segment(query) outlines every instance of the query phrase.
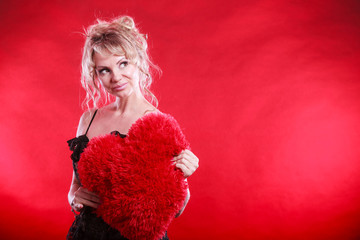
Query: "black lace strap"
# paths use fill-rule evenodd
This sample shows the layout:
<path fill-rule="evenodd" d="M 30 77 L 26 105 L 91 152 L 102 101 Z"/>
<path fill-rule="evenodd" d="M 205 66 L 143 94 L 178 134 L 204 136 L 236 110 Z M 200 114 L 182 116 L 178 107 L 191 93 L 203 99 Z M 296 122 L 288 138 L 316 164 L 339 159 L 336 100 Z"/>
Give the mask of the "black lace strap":
<path fill-rule="evenodd" d="M 84 135 L 87 135 L 87 133 L 93 121 L 98 110 L 99 109 L 96 109 L 93 116 L 92 117 L 92 118 L 85 133 Z"/>

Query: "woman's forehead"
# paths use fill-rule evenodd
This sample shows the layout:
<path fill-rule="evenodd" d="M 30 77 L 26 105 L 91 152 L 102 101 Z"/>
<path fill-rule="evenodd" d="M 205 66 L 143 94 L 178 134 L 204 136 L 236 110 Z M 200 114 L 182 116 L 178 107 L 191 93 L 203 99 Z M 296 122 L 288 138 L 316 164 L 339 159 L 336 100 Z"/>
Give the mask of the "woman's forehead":
<path fill-rule="evenodd" d="M 105 44 L 103 45 L 95 45 L 93 48 L 94 54 L 96 53 L 104 56 L 117 55 L 125 55 L 125 53 L 124 49 L 120 46 L 114 46 Z"/>
<path fill-rule="evenodd" d="M 109 61 L 112 59 L 118 59 L 117 61 L 121 60 L 122 59 L 126 59 L 134 63 L 137 63 L 138 59 L 138 58 L 137 54 L 132 52 L 130 48 L 130 52 L 126 52 L 123 48 L 119 47 L 109 47 L 111 48 L 104 46 L 97 46 L 93 48 L 93 58 L 92 58 L 95 65 L 100 65 L 98 64 L 101 60 L 102 62 Z"/>
<path fill-rule="evenodd" d="M 95 52 L 93 58 L 95 65 L 101 65 L 113 62 L 117 62 L 121 60 L 126 59 L 126 56 L 124 55 L 117 55 L 110 53 L 103 54 L 101 53 Z"/>

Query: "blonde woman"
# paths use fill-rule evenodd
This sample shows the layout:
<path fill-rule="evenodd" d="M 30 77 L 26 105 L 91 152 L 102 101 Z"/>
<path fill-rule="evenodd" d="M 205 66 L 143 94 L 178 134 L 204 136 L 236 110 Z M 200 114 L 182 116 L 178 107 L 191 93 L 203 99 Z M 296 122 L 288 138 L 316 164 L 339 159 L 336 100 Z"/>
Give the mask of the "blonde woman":
<path fill-rule="evenodd" d="M 99 196 L 82 187 L 77 171 L 77 164 L 83 151 L 90 139 L 106 134 L 112 133 L 125 138 L 130 127 L 140 118 L 149 113 L 158 112 L 156 99 L 149 89 L 152 82 L 151 69 L 156 68 L 148 58 L 146 37 L 139 32 L 132 18 L 127 16 L 123 16 L 110 21 L 99 21 L 87 29 L 82 61 L 82 84 L 87 93 L 85 102 L 89 109 L 82 115 L 78 126 L 76 138 L 69 140 L 69 145 L 73 151 L 72 157 L 74 170 L 68 197 L 69 204 L 74 212 L 80 212 L 69 231 L 67 239 L 125 239 L 117 229 L 112 228 L 93 212 L 101 203 Z M 175 166 L 182 170 L 185 178 L 190 176 L 197 170 L 199 159 L 189 150 L 185 150 L 173 159 Z M 183 207 L 185 208 L 190 196 L 189 190 Z M 94 104 L 93 109 L 89 108 L 90 103 Z M 160 239 L 168 239 L 166 234 Z M 182 208 L 178 215 L 184 210 Z"/>

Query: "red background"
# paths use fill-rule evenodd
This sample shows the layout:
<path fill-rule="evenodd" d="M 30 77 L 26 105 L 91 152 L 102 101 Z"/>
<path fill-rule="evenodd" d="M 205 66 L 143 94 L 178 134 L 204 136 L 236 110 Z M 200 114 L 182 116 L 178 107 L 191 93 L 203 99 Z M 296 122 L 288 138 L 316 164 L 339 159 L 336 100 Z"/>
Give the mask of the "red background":
<path fill-rule="evenodd" d="M 67 199 L 72 171 L 66 140 L 75 136 L 78 120 L 82 112 L 80 104 L 84 95 L 79 83 L 81 52 L 83 43 L 82 28 L 93 23 L 96 17 L 110 18 L 122 14 L 132 15 L 144 33 L 148 33 L 150 50 L 154 61 L 163 69 L 163 75 L 152 87 L 160 102 L 160 110 L 172 114 L 179 122 L 200 160 L 200 168 L 189 180 L 192 193 L 191 200 L 184 214 L 169 227 L 169 235 L 172 240 L 183 239 L 360 239 L 360 124 L 360 67 L 360 4 L 358 0 L 288 1 L 194 1 L 80 1 L 0 1 L 0 77 L 0 148 L 1 154 L 0 181 L 0 239 L 64 239 L 73 218 Z"/>

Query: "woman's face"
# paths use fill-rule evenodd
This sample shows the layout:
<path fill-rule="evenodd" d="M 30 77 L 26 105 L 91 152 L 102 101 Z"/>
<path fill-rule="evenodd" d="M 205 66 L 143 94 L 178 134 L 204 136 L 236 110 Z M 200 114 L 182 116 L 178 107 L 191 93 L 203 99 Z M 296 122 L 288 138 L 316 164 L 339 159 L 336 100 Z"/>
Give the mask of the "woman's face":
<path fill-rule="evenodd" d="M 139 86 L 139 76 L 140 78 L 139 70 L 137 66 L 133 64 L 122 55 L 116 55 L 110 54 L 103 55 L 96 52 L 94 55 L 94 59 L 96 73 L 97 77 L 106 91 L 114 96 L 122 98 L 129 96 L 134 93 L 137 94 L 141 93 Z"/>

